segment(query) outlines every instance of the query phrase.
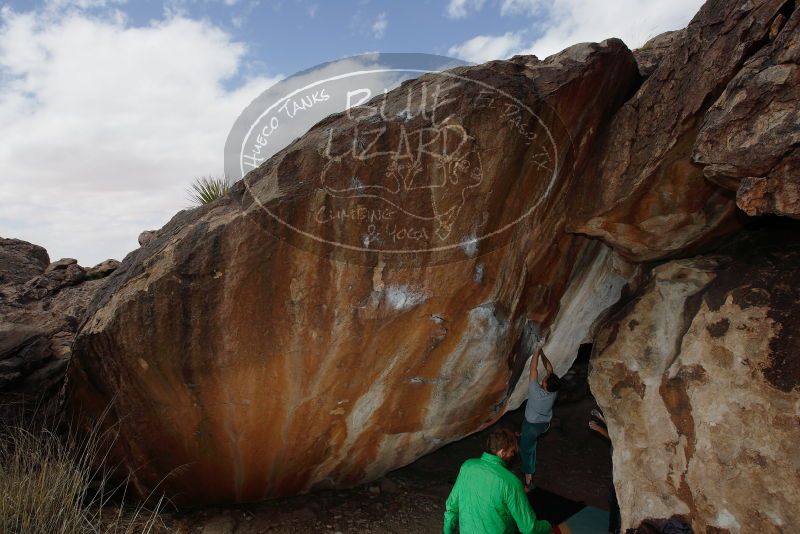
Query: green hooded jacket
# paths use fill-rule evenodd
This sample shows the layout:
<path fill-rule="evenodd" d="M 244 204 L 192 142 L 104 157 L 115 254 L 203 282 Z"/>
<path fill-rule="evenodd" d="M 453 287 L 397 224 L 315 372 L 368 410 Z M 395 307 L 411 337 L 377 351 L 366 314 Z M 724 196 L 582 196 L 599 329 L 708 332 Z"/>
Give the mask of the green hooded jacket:
<path fill-rule="evenodd" d="M 503 460 L 497 456 L 489 453 L 485 453 L 479 458 L 467 460 L 462 466 L 454 486 L 446 502 L 446 509 L 444 519 L 444 534 L 453 534 L 459 525 L 461 534 L 514 534 L 517 528 L 522 534 L 547 534 L 551 532 L 551 524 L 543 520 L 537 520 L 520 480 L 508 470 Z"/>

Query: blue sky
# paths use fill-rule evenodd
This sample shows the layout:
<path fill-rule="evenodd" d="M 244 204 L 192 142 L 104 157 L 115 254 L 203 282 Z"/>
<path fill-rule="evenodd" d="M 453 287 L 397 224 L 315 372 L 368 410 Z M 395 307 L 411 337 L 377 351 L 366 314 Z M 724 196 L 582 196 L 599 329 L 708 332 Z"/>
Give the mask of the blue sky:
<path fill-rule="evenodd" d="M 518 53 L 533 53 L 543 58 L 574 43 L 620 37 L 633 49 L 660 32 L 685 26 L 702 4 L 701 0 L 321 0 L 81 0 L 0 1 L 0 204 L 0 236 L 20 238 L 45 246 L 53 259 L 74 257 L 87 266 L 109 257 L 120 258 L 135 247 L 139 231 L 161 227 L 175 212 L 187 205 L 185 189 L 196 176 L 222 174 L 224 140 L 238 113 L 276 80 L 321 63 L 366 52 L 420 52 L 448 55 L 475 62 L 506 58 Z"/>
<path fill-rule="evenodd" d="M 668 2 L 649 0 L 460 0 L 74 0 L 48 0 L 37 2 L 15 0 L 0 3 L 17 12 L 26 12 L 54 5 L 62 12 L 79 9 L 84 13 L 99 16 L 113 12 L 123 12 L 130 26 L 147 26 L 171 17 L 183 17 L 210 22 L 247 46 L 245 61 L 234 80 L 246 75 L 263 74 L 271 76 L 290 73 L 333 59 L 372 51 L 452 54 L 460 46 L 479 36 L 493 39 L 486 47 L 501 52 L 537 52 L 541 57 L 557 51 L 551 43 L 567 45 L 570 41 L 556 41 L 559 36 L 595 40 L 615 36 L 624 38 L 634 46 L 667 29 L 685 25 L 702 3 L 697 0 L 676 0 Z M 560 35 L 554 35 L 537 50 L 532 45 L 554 30 L 560 30 Z M 586 13 L 584 20 L 575 14 Z"/>

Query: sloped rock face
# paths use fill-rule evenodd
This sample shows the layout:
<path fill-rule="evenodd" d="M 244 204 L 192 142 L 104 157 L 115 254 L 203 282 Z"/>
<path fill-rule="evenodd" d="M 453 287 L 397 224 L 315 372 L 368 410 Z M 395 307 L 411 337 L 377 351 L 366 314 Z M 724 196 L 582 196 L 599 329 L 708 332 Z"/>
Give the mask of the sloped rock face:
<path fill-rule="evenodd" d="M 64 259 L 51 263 L 45 248 L 19 240 L 2 238 L 0 242 L 0 405 L 9 401 L 16 406 L 18 401 L 35 406 L 42 412 L 55 408 L 58 390 L 71 355 L 71 344 L 78 326 L 92 297 L 104 284 L 104 280 L 86 281 L 86 271 L 73 259 Z M 5 416 L 0 409 L 0 420 Z"/>
<path fill-rule="evenodd" d="M 770 26 L 769 43 L 750 58 L 727 86 L 723 93 L 706 114 L 693 153 L 694 161 L 704 166 L 703 172 L 708 179 L 735 192 L 737 206 L 749 215 L 777 214 L 800 218 L 800 109 L 800 10 L 783 9 Z"/>
<path fill-rule="evenodd" d="M 543 200 L 503 243 L 467 242 L 444 258 L 419 252 L 404 264 L 388 255 L 361 253 L 343 258 L 325 244 L 289 234 L 266 209 L 298 228 L 308 227 L 313 216 L 337 201 L 335 193 L 356 177 L 362 186 L 379 185 L 410 170 L 376 159 L 349 157 L 352 123 L 345 114 L 331 116 L 248 176 L 225 201 L 179 215 L 120 266 L 77 337 L 70 372 L 71 406 L 90 419 L 114 399 L 111 420 L 122 421 L 115 458 L 129 467 L 135 487 L 143 494 L 157 485 L 184 503 L 246 501 L 364 482 L 491 423 L 524 398 L 514 392 L 532 347 L 558 328 L 569 329 L 570 339 L 551 339 L 549 349 L 558 372 L 565 372 L 600 313 L 618 299 L 627 278 L 636 270 L 606 246 L 564 232 L 573 170 L 586 158 L 601 126 L 638 86 L 637 67 L 629 50 L 619 41 L 579 46 L 542 62 L 527 57 L 456 71 L 464 82 L 441 93 L 448 131 L 467 131 L 472 169 L 480 168 L 482 179 L 470 181 L 476 174 L 460 174 L 458 183 L 473 187 L 457 218 L 435 218 L 428 234 L 470 235 L 476 221 L 495 226 L 522 202 Z M 490 83 L 547 119 L 560 115 L 563 125 L 553 130 L 563 169 L 550 181 L 542 181 L 537 166 L 525 163 L 541 152 L 519 129 L 529 123 L 484 108 L 490 99 L 469 87 L 475 81 Z M 389 94 L 383 107 L 385 118 L 369 119 L 389 133 L 375 142 L 397 147 L 408 128 L 426 132 L 434 118 L 406 109 L 408 94 L 440 78 L 427 75 Z M 344 242 L 361 236 L 354 220 L 349 218 L 325 236 Z M 428 209 L 414 190 L 402 199 L 409 210 Z M 442 167 L 430 167 L 414 179 L 435 180 Z M 580 307 L 581 316 L 556 319 L 559 310 Z M 591 294 L 598 298 L 581 308 L 575 301 Z M 453 199 L 434 195 L 434 208 Z M 323 176 L 324 195 L 311 178 Z M 567 292 L 572 279 L 580 287 Z M 325 154 L 345 154 L 326 161 Z"/>
<path fill-rule="evenodd" d="M 700 532 L 783 532 L 799 522 L 798 457 L 790 445 L 798 440 L 797 343 L 791 318 L 797 313 L 797 226 L 765 231 L 718 256 L 703 256 L 667 263 L 652 270 L 649 283 L 632 302 L 605 326 L 596 340 L 591 386 L 610 421 L 616 483 L 626 527 L 634 527 L 645 519 L 686 515 Z M 602 238 L 626 258 L 641 261 L 696 254 L 697 249 L 736 231 L 745 220 L 735 206 L 749 215 L 776 214 L 797 218 L 798 71 L 797 66 L 799 12 L 794 2 L 709 2 L 704 6 L 683 34 L 677 36 L 639 91 L 614 118 L 577 191 L 589 199 L 572 229 Z"/>
<path fill-rule="evenodd" d="M 644 77 L 649 77 L 654 71 L 675 45 L 675 42 L 686 38 L 686 29 L 669 31 L 652 38 L 648 41 L 640 48 L 633 51 L 640 73 Z"/>
<path fill-rule="evenodd" d="M 590 162 L 573 194 L 585 199 L 577 219 L 571 230 L 601 238 L 627 257 L 637 261 L 650 261 L 693 250 L 712 239 L 737 229 L 735 196 L 705 178 L 702 159 L 692 158 L 693 150 L 706 113 L 747 61 L 769 44 L 771 28 L 783 9 L 794 3 L 781 0 L 743 1 L 709 0 L 685 30 L 685 35 L 675 39 L 665 56 L 632 99 L 628 101 L 610 123 L 594 158 Z M 731 132 L 742 125 L 731 124 Z M 784 92 L 788 102 L 791 93 Z"/>
<path fill-rule="evenodd" d="M 592 362 L 591 388 L 607 417 L 614 448 L 614 476 L 624 524 L 630 527 L 647 518 L 660 518 L 680 514 L 690 517 L 696 532 L 785 532 L 800 524 L 800 464 L 795 445 L 800 441 L 800 357 L 797 318 L 800 314 L 800 241 L 796 225 L 785 231 L 758 232 L 718 255 L 669 262 L 654 269 L 644 291 L 599 333 Z"/>

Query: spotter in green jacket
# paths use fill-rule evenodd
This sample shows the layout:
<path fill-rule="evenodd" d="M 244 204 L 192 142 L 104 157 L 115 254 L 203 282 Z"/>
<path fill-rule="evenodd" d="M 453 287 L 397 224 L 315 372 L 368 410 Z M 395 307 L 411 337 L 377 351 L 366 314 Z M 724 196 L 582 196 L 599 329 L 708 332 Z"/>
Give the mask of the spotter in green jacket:
<path fill-rule="evenodd" d="M 460 534 L 512 534 L 518 531 L 524 534 L 549 534 L 552 529 L 551 524 L 543 520 L 537 520 L 523 487 L 521 480 L 509 471 L 504 460 L 495 454 L 485 452 L 481 457 L 467 460 L 462 466 L 454 486 L 447 500 L 444 521 L 444 534 L 454 534 L 458 524 Z"/>

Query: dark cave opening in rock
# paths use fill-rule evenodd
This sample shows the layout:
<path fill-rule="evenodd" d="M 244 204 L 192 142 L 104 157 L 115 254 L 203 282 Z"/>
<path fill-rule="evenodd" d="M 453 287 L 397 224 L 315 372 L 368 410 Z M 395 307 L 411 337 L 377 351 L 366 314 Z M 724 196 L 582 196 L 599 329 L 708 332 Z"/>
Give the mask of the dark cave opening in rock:
<path fill-rule="evenodd" d="M 598 407 L 590 391 L 588 381 L 589 362 L 592 350 L 592 343 L 585 343 L 580 346 L 575 362 L 563 377 L 563 384 L 555 407 L 551 428 L 539 439 L 535 485 L 563 497 L 605 510 L 608 506 L 608 494 L 612 479 L 610 444 L 588 427 L 591 410 Z M 496 423 L 480 432 L 448 445 L 387 476 L 412 485 L 438 487 L 444 500 L 456 477 L 460 466 L 466 459 L 481 455 L 486 437 L 493 429 L 502 426 L 519 431 L 524 417 L 525 403 L 517 409 L 508 412 Z M 520 463 L 516 460 L 513 470 L 521 477 Z"/>

